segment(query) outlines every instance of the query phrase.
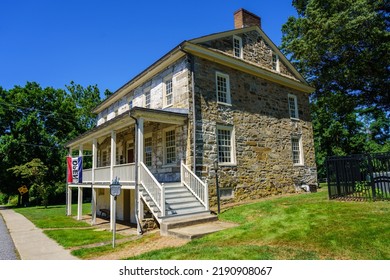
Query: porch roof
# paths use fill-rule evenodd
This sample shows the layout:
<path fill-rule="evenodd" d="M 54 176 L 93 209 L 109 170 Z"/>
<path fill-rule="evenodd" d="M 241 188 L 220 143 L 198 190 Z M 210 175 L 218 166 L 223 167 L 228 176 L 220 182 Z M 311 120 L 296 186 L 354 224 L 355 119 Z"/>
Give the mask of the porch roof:
<path fill-rule="evenodd" d="M 79 145 L 92 142 L 94 138 L 97 138 L 109 133 L 111 131 L 119 130 L 129 126 L 135 124 L 134 118 L 137 119 L 143 118 L 146 121 L 171 124 L 177 124 L 182 125 L 187 121 L 188 117 L 188 109 L 173 108 L 159 109 L 152 109 L 140 107 L 134 107 L 128 111 L 104 123 L 89 130 L 70 141 L 65 144 L 65 147 L 70 148 L 74 148 L 79 146 Z"/>

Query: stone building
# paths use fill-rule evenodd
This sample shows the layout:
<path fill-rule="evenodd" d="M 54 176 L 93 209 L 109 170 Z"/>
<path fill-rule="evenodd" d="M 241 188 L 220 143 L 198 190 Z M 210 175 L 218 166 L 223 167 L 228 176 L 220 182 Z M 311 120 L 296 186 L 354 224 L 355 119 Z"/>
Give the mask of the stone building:
<path fill-rule="evenodd" d="M 81 217 L 82 188 L 92 188 L 93 221 L 98 213 L 111 213 L 113 198 L 109 194 L 109 185 L 117 176 L 122 184 L 122 191 L 118 199 L 116 218 L 134 223 L 143 219 L 145 213 L 152 214 L 161 226 L 172 217 L 194 215 L 210 212 L 210 206 L 214 206 L 217 200 L 214 165 L 217 161 L 221 203 L 247 201 L 270 195 L 294 192 L 303 186 L 317 184 L 312 125 L 309 110 L 309 95 L 313 90 L 262 30 L 260 17 L 241 9 L 234 13 L 234 29 L 182 42 L 161 58 L 120 88 L 93 110 L 97 115 L 97 126 L 68 143 L 70 154 L 84 156 L 89 150 L 92 155 L 92 168 L 83 170 L 83 182 L 69 182 L 68 187 L 68 211 L 70 215 L 71 189 L 78 189 L 79 209 L 77 214 Z"/>

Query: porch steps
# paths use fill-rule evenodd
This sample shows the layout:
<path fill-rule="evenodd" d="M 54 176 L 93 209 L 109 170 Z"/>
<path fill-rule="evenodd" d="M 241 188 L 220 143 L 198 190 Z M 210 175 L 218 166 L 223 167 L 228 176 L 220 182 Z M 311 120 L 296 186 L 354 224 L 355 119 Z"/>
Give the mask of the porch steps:
<path fill-rule="evenodd" d="M 192 215 L 202 213 L 209 213 L 209 211 L 205 211 L 204 207 L 190 191 L 185 187 L 181 186 L 180 182 L 174 182 L 172 183 L 165 183 L 165 193 L 166 211 L 165 216 L 161 213 L 153 201 L 147 193 L 142 187 L 140 190 L 142 196 L 145 202 L 148 206 L 151 211 L 160 223 L 164 220 L 173 217 Z"/>

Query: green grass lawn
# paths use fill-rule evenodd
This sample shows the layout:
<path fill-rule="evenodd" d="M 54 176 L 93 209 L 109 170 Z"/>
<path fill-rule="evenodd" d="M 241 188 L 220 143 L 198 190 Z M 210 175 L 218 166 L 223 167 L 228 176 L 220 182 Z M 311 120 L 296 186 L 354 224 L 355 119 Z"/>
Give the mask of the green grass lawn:
<path fill-rule="evenodd" d="M 65 205 L 59 205 L 57 206 L 48 206 L 48 208 L 44 208 L 43 206 L 36 207 L 16 208 L 14 210 L 19 213 L 23 215 L 36 225 L 38 227 L 43 229 L 48 228 L 86 227 L 90 225 L 83 221 L 78 221 L 72 217 L 66 216 Z M 87 214 L 91 212 L 90 202 L 83 204 L 83 214 Z M 72 208 L 72 214 L 77 213 L 77 205 L 73 203 Z"/>
<path fill-rule="evenodd" d="M 390 202 L 353 202 L 329 201 L 325 189 L 317 193 L 307 194 L 271 199 L 256 203 L 240 206 L 223 212 L 220 216 L 220 220 L 230 221 L 240 224 L 238 227 L 222 231 L 191 242 L 181 247 L 150 252 L 133 259 L 226 259 L 230 260 L 249 259 L 343 259 L 390 259 Z"/>
<path fill-rule="evenodd" d="M 108 231 L 95 230 L 90 224 L 84 221 L 78 221 L 73 217 L 65 215 L 65 205 L 60 205 L 58 206 L 49 206 L 48 208 L 38 207 L 16 208 L 15 211 L 25 216 L 37 226 L 42 229 L 45 234 L 56 241 L 65 248 L 69 248 L 98 243 L 110 242 L 112 239 L 112 232 Z M 83 215 L 90 213 L 91 208 L 90 203 L 83 203 Z M 72 208 L 72 214 L 77 213 L 77 205 L 73 203 Z M 115 238 L 120 239 L 125 237 L 117 233 Z"/>
<path fill-rule="evenodd" d="M 256 259 L 300 259 L 317 259 L 386 260 L 390 259 L 390 203 L 381 201 L 373 202 L 346 202 L 327 199 L 327 190 L 323 188 L 317 193 L 305 194 L 271 198 L 259 202 L 238 206 L 222 212 L 219 217 L 220 220 L 233 222 L 240 225 L 193 241 L 181 247 L 152 251 L 132 259 L 169 259 L 173 260 L 184 259 L 194 260 L 199 259 L 245 260 Z M 88 229 L 77 227 L 89 227 L 87 223 L 65 216 L 65 206 L 45 208 L 41 207 L 17 209 L 17 211 L 26 216 L 41 228 L 59 228 L 55 230 L 45 230 L 45 233 L 67 248 L 109 240 L 110 232 L 98 232 Z M 113 249 L 108 245 L 103 247 L 87 248 L 75 250 L 74 254 L 82 258 L 90 258 L 124 248 L 130 248 L 136 244 L 154 242 L 146 235 L 139 239 L 124 243 Z M 86 205 L 83 209 L 90 209 Z"/>

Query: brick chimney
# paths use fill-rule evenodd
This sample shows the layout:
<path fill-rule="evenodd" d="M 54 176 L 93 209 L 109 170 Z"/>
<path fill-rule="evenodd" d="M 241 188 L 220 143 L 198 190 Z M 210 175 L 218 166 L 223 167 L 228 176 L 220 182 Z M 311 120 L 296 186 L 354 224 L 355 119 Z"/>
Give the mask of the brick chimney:
<path fill-rule="evenodd" d="M 241 8 L 234 13 L 234 23 L 235 29 L 247 27 L 252 26 L 257 26 L 261 28 L 261 21 L 260 17 L 246 10 Z"/>

